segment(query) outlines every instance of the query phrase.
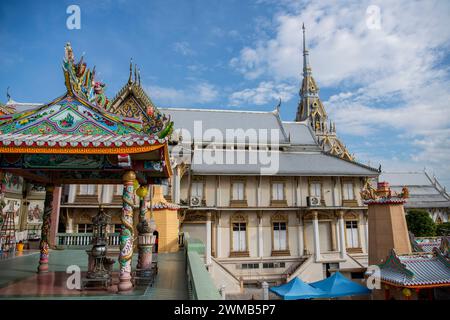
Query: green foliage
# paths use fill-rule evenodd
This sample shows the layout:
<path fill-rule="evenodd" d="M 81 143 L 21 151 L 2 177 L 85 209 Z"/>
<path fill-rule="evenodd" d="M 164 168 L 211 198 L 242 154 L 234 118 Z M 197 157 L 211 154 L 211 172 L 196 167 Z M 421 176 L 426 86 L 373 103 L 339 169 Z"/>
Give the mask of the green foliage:
<path fill-rule="evenodd" d="M 438 224 L 436 227 L 436 235 L 439 236 L 450 236 L 450 222 L 445 222 L 447 223 Z"/>
<path fill-rule="evenodd" d="M 412 209 L 407 211 L 406 218 L 407 223 L 409 231 L 413 233 L 417 237 L 426 237 L 435 236 L 436 232 L 436 226 L 429 214 L 426 210 L 420 209 Z"/>

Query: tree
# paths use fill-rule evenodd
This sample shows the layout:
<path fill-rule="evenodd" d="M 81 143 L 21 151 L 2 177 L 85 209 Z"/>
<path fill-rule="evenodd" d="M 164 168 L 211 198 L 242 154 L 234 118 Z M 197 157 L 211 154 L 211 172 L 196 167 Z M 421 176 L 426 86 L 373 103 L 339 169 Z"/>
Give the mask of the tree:
<path fill-rule="evenodd" d="M 450 236 L 450 222 L 445 222 L 447 223 L 438 224 L 436 227 L 436 235 L 439 236 Z"/>
<path fill-rule="evenodd" d="M 409 231 L 413 233 L 417 237 L 424 237 L 435 236 L 436 232 L 436 226 L 429 214 L 426 210 L 420 209 L 412 209 L 407 211 L 406 218 L 407 224 Z"/>

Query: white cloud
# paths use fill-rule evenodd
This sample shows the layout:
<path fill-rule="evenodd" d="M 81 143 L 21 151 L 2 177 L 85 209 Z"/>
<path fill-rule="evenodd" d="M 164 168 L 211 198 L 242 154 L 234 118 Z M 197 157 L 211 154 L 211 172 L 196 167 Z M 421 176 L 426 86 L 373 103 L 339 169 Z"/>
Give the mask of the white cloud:
<path fill-rule="evenodd" d="M 177 89 L 172 87 L 150 86 L 147 87 L 147 91 L 158 106 L 175 106 L 192 107 L 193 104 L 201 104 L 211 102 L 217 99 L 220 94 L 214 85 L 202 81 L 201 83 L 195 84 L 183 89 Z"/>
<path fill-rule="evenodd" d="M 195 51 L 193 50 L 188 42 L 184 41 L 180 42 L 176 42 L 173 44 L 173 48 L 175 52 L 179 53 L 185 56 L 190 56 L 195 55 Z"/>
<path fill-rule="evenodd" d="M 235 92 L 230 95 L 229 99 L 230 105 L 235 106 L 246 105 L 263 105 L 268 103 L 272 101 L 276 101 L 280 99 L 284 102 L 289 101 L 293 96 L 296 90 L 296 87 L 288 84 L 278 84 L 268 81 L 270 82 L 263 82 L 259 83 L 258 87 Z"/>
<path fill-rule="evenodd" d="M 268 39 L 261 38 L 251 45 L 242 49 L 239 55 L 230 61 L 230 66 L 250 79 L 270 78 L 277 82 L 293 82 L 301 77 L 301 23 L 305 22 L 307 30 L 307 39 L 313 73 L 320 87 L 329 87 L 338 92 L 324 102 L 331 119 L 337 122 L 338 133 L 368 137 L 383 136 L 387 139 L 401 139 L 409 148 L 409 164 L 418 168 L 432 166 L 449 182 L 450 144 L 450 90 L 450 76 L 448 64 L 439 64 L 450 48 L 450 25 L 448 21 L 450 3 L 446 1 L 417 1 L 403 0 L 397 1 L 381 0 L 376 2 L 355 0 L 344 3 L 323 1 L 283 1 L 282 8 L 274 17 L 275 35 Z M 368 29 L 366 22 L 366 8 L 373 4 L 378 5 L 381 11 L 381 28 L 377 30 Z M 366 153 L 374 155 L 381 146 L 376 144 L 367 148 Z M 387 132 L 395 132 L 396 136 L 387 136 Z M 397 161 L 386 155 L 386 161 Z"/>

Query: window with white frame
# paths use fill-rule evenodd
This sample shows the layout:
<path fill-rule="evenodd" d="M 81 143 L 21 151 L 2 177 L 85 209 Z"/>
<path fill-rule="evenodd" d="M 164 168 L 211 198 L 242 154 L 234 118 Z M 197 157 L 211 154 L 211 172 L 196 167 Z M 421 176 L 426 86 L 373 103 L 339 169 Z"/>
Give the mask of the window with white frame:
<path fill-rule="evenodd" d="M 272 183 L 272 200 L 284 200 L 284 183 L 280 182 L 276 182 Z"/>
<path fill-rule="evenodd" d="M 352 220 L 350 221 L 346 221 L 346 237 L 347 247 L 350 248 L 359 248 L 358 231 L 358 224 L 356 220 Z"/>
<path fill-rule="evenodd" d="M 191 196 L 196 197 L 200 199 L 203 199 L 203 182 L 201 181 L 194 181 L 196 182 L 192 182 L 191 187 Z"/>
<path fill-rule="evenodd" d="M 287 250 L 287 229 L 286 222 L 273 222 L 273 239 L 274 243 L 273 246 L 274 251 L 285 250 Z"/>
<path fill-rule="evenodd" d="M 232 200 L 244 200 L 244 183 L 242 182 L 233 182 L 232 187 Z"/>
<path fill-rule="evenodd" d="M 310 196 L 317 197 L 321 198 L 322 186 L 320 182 L 311 182 L 310 185 Z"/>
<path fill-rule="evenodd" d="M 97 190 L 97 186 L 95 185 L 85 184 L 83 184 L 79 186 L 79 194 L 82 195 L 95 195 Z"/>
<path fill-rule="evenodd" d="M 233 251 L 236 252 L 240 252 L 245 251 L 247 250 L 246 245 L 246 223 L 242 222 L 234 222 L 233 225 Z"/>
<path fill-rule="evenodd" d="M 343 185 L 343 200 L 354 200 L 354 194 L 353 183 L 351 182 L 344 182 Z"/>

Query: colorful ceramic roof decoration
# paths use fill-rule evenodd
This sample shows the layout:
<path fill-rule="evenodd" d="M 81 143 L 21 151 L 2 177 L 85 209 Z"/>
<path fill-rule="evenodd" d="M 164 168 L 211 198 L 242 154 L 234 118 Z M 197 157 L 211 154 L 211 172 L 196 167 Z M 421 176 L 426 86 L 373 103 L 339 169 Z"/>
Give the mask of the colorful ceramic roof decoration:
<path fill-rule="evenodd" d="M 64 62 L 64 73 L 67 90 L 66 94 L 45 105 L 36 109 L 0 117 L 0 147 L 2 147 L 2 153 L 32 152 L 47 153 L 83 153 L 87 154 L 124 153 L 135 153 L 153 150 L 164 145 L 168 138 L 173 124 L 158 112 L 159 117 L 167 121 L 158 120 L 157 126 L 150 126 L 147 120 L 146 124 L 140 119 L 132 118 L 110 113 L 105 110 L 109 104 L 108 100 L 101 89 L 105 86 L 95 81 L 95 70 L 91 71 L 87 69 L 82 57 L 79 63 L 74 63 L 73 53 L 69 43 L 65 46 L 66 58 Z M 120 151 L 116 148 L 124 148 Z"/>
<path fill-rule="evenodd" d="M 450 286 L 450 263 L 448 259 L 448 255 L 438 248 L 434 248 L 430 253 L 421 253 L 402 255 L 397 255 L 393 249 L 385 263 L 379 265 L 381 280 L 385 283 L 396 286 L 414 288 Z"/>
<path fill-rule="evenodd" d="M 95 70 L 88 69 L 83 57 L 76 64 L 71 46 L 68 43 L 65 47 L 65 58 L 63 64 L 66 93 L 47 104 L 39 105 L 6 115 L 0 115 L 0 169 L 25 177 L 30 181 L 44 184 L 48 182 L 69 183 L 100 181 L 107 183 L 116 183 L 121 181 L 122 171 L 129 169 L 138 170 L 137 178 L 141 181 L 166 178 L 171 175 L 171 171 L 168 150 L 168 138 L 172 132 L 173 122 L 152 105 L 152 111 L 144 118 L 124 115 L 107 111 L 111 104 L 104 92 L 105 85 L 95 80 Z M 120 104 L 116 106 L 116 111 L 122 110 Z"/>
<path fill-rule="evenodd" d="M 152 203 L 152 207 L 151 205 L 152 210 L 177 210 L 181 207 L 176 204 L 163 201 L 159 201 L 161 202 Z"/>

